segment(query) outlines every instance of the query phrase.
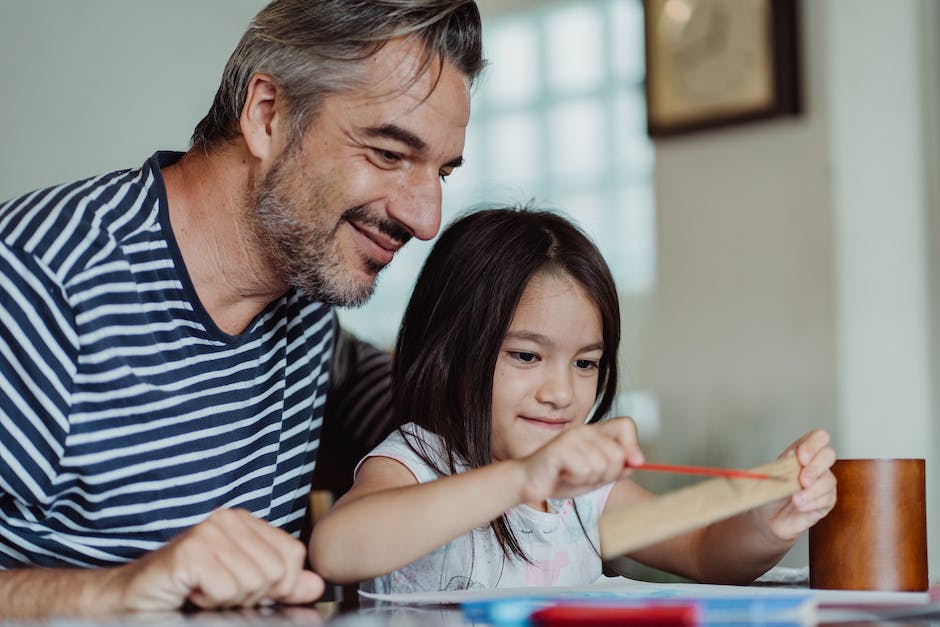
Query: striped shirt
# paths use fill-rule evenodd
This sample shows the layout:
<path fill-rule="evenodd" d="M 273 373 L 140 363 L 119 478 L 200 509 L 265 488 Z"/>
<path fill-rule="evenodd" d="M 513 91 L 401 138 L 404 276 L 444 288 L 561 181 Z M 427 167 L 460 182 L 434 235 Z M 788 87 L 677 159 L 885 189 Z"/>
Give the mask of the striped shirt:
<path fill-rule="evenodd" d="M 293 290 L 268 305 L 241 335 L 231 336 L 217 328 L 201 305 L 186 270 L 171 229 L 160 168 L 179 159 L 178 153 L 156 153 L 138 170 L 123 171 L 35 192 L 0 206 L 0 569 L 21 566 L 108 566 L 133 560 L 222 507 L 242 507 L 292 534 L 300 533 L 318 446 L 334 334 L 331 308 L 299 297 Z"/>

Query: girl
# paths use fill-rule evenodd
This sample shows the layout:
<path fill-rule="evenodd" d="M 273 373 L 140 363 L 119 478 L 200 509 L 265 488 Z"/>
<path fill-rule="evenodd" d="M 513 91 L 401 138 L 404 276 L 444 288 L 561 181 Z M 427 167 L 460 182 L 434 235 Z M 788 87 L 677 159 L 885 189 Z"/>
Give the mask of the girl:
<path fill-rule="evenodd" d="M 577 585 L 593 582 L 602 575 L 596 523 L 605 508 L 620 508 L 653 496 L 630 480 L 624 467 L 643 463 L 633 422 L 626 417 L 599 422 L 610 408 L 617 388 L 617 351 L 620 333 L 618 297 L 611 274 L 598 250 L 583 233 L 557 214 L 528 210 L 496 209 L 467 215 L 444 230 L 425 263 L 404 316 L 396 348 L 393 382 L 396 418 L 401 426 L 357 466 L 354 486 L 315 527 L 310 544 L 313 569 L 337 584 L 374 579 L 363 586 L 379 593 L 541 585 Z M 802 490 L 793 496 L 636 552 L 631 557 L 645 564 L 702 582 L 750 582 L 779 560 L 801 533 L 829 511 L 835 502 L 835 480 L 829 469 L 835 458 L 825 432 L 809 432 L 784 452 L 800 459 Z"/>

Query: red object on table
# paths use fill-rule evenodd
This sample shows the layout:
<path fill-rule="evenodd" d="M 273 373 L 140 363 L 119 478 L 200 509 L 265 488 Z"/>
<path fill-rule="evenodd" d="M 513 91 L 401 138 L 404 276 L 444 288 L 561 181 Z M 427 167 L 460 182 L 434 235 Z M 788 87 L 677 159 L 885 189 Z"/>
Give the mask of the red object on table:
<path fill-rule="evenodd" d="M 645 606 L 627 606 L 605 605 L 596 603 L 578 604 L 569 604 L 565 603 L 537 610 L 530 615 L 530 623 L 536 627 L 561 627 L 591 625 L 639 625 L 661 627 L 694 627 L 697 623 L 697 608 L 691 604 L 677 604 Z"/>

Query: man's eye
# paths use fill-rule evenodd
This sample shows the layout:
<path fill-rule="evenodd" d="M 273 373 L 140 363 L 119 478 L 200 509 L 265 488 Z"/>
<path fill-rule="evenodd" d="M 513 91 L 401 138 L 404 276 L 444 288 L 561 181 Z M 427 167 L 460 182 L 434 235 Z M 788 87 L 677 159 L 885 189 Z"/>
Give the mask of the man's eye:
<path fill-rule="evenodd" d="M 575 361 L 574 364 L 576 368 L 586 370 L 591 369 L 595 369 L 599 367 L 599 362 L 595 360 L 581 359 Z"/>
<path fill-rule="evenodd" d="M 538 360 L 538 356 L 532 353 L 515 351 L 511 351 L 509 354 L 512 358 L 524 363 L 532 363 Z"/>
<path fill-rule="evenodd" d="M 397 164 L 402 158 L 400 154 L 392 151 L 380 149 L 375 149 L 375 153 L 379 160 L 387 164 Z"/>

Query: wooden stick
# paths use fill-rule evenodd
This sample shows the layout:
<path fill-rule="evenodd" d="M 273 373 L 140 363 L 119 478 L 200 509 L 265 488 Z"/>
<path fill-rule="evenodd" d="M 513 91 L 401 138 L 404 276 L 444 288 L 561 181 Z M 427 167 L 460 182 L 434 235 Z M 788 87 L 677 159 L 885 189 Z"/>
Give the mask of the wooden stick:
<path fill-rule="evenodd" d="M 769 480 L 757 481 L 744 478 L 720 478 L 703 481 L 600 516 L 599 529 L 602 558 L 607 559 L 631 552 L 669 538 L 704 526 L 801 490 L 798 480 L 800 466 L 795 456 L 791 455 L 754 469 L 750 472 L 769 475 Z"/>
<path fill-rule="evenodd" d="M 674 473 L 736 478 L 747 478 L 761 480 L 771 478 L 766 474 L 734 469 L 670 464 L 644 463 L 637 466 L 627 466 L 635 470 L 646 471 L 668 472 Z"/>

